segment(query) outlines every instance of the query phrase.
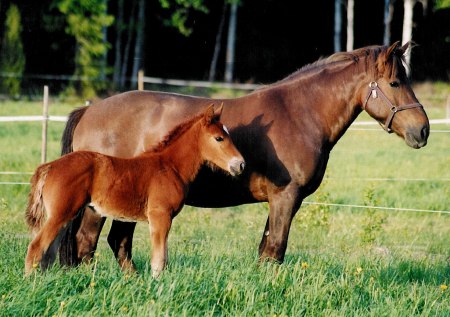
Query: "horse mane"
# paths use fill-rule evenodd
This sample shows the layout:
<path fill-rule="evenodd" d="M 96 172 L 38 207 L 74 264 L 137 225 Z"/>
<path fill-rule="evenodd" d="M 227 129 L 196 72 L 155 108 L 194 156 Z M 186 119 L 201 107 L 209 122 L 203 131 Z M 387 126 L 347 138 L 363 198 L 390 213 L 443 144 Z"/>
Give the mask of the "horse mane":
<path fill-rule="evenodd" d="M 202 118 L 203 118 L 204 114 L 202 113 L 180 124 L 174 128 L 154 147 L 146 152 L 147 153 L 154 153 L 163 151 L 165 149 L 173 143 L 190 128 L 198 121 Z"/>
<path fill-rule="evenodd" d="M 340 66 L 344 63 L 351 64 L 355 64 L 359 62 L 361 58 L 365 57 L 365 63 L 366 71 L 375 75 L 380 72 L 379 66 L 376 62 L 379 55 L 387 52 L 388 46 L 373 46 L 369 46 L 357 49 L 350 52 L 338 52 L 326 57 L 320 59 L 312 63 L 306 65 L 284 78 L 273 84 L 282 84 L 297 78 L 302 75 L 312 71 L 317 71 L 334 66 Z M 383 66 L 388 68 L 386 70 L 391 76 L 398 71 L 399 67 L 398 61 L 404 62 L 404 58 L 395 54 L 393 54 L 399 58 L 394 58 L 392 63 L 388 63 Z M 260 89 L 268 88 L 266 86 Z"/>

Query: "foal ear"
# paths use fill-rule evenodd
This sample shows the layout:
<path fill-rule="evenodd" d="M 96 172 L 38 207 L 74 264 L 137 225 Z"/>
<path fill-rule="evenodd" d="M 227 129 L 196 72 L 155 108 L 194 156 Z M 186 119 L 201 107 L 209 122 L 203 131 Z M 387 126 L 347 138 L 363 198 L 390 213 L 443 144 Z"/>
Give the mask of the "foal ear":
<path fill-rule="evenodd" d="M 204 113 L 203 119 L 203 123 L 206 125 L 208 125 L 212 123 L 214 119 L 215 116 L 214 111 L 214 104 L 212 104 L 208 106 Z"/>
<path fill-rule="evenodd" d="M 223 109 L 223 102 L 221 102 L 221 104 L 219 108 L 214 111 L 214 116 L 216 120 L 220 120 L 220 117 L 222 113 Z"/>

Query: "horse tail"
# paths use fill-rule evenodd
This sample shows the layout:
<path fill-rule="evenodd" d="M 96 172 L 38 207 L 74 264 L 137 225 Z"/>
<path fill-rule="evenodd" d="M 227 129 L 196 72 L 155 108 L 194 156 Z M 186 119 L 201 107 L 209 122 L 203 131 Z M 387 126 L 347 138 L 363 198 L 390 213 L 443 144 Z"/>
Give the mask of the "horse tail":
<path fill-rule="evenodd" d="M 43 201 L 43 189 L 48 173 L 50 169 L 50 164 L 46 164 L 40 166 L 36 171 L 31 180 L 31 191 L 30 191 L 28 204 L 26 212 L 26 221 L 34 237 L 37 232 L 42 226 L 45 219 L 45 209 Z"/>
<path fill-rule="evenodd" d="M 81 107 L 76 109 L 70 113 L 69 117 L 62 136 L 61 143 L 61 155 L 64 155 L 73 152 L 73 144 L 72 146 L 74 130 L 76 130 L 75 129 L 85 112 L 88 108 L 86 105 L 85 107 Z"/>
<path fill-rule="evenodd" d="M 67 224 L 65 229 L 60 232 L 58 236 L 60 240 L 59 256 L 60 264 L 68 266 L 73 266 L 79 263 L 77 253 L 78 246 L 77 248 L 76 234 L 80 226 L 84 212 L 83 208 L 76 217 Z M 86 105 L 85 107 L 81 107 L 71 112 L 69 116 L 68 121 L 65 127 L 61 141 L 61 155 L 64 155 L 73 152 L 73 137 L 75 129 L 81 119 L 88 108 Z"/>

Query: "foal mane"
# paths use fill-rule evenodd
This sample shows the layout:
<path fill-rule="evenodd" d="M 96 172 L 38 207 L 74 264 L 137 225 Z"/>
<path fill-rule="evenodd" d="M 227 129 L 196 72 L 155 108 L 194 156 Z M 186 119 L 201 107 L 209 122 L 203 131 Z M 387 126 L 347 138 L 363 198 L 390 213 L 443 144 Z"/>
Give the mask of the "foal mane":
<path fill-rule="evenodd" d="M 174 128 L 160 141 L 158 145 L 147 151 L 145 152 L 148 153 L 154 153 L 163 151 L 165 149 L 173 143 L 190 128 L 204 116 L 203 113 L 200 114 L 180 124 Z"/>
<path fill-rule="evenodd" d="M 326 57 L 320 59 L 312 63 L 305 65 L 298 70 L 277 82 L 274 84 L 282 84 L 295 79 L 309 72 L 318 71 L 335 66 L 342 66 L 343 63 L 350 65 L 358 63 L 363 58 L 365 58 L 365 70 L 373 75 L 377 75 L 381 72 L 380 65 L 376 62 L 379 56 L 386 53 L 389 47 L 387 46 L 377 46 L 369 46 L 357 49 L 350 52 L 338 52 Z M 401 64 L 404 60 L 403 56 L 399 56 L 398 54 L 394 54 L 397 58 L 392 59 L 392 61 L 383 65 L 386 69 L 382 70 L 388 72 L 391 76 L 397 72 L 399 68 L 399 62 Z M 268 87 L 268 86 L 261 88 L 263 89 Z"/>

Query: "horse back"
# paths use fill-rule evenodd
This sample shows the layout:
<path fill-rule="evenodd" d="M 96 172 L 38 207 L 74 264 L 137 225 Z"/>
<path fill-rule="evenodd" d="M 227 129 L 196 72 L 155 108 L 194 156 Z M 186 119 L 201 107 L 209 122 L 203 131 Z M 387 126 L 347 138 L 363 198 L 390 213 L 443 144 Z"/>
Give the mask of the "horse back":
<path fill-rule="evenodd" d="M 205 98 L 147 91 L 132 91 L 109 97 L 87 108 L 80 119 L 73 133 L 73 150 L 83 150 L 94 151 L 113 156 L 127 158 L 136 156 L 145 151 L 149 150 L 161 141 L 172 128 L 197 114 L 210 104 L 210 99 Z"/>

